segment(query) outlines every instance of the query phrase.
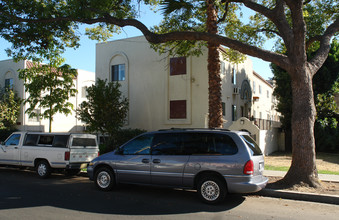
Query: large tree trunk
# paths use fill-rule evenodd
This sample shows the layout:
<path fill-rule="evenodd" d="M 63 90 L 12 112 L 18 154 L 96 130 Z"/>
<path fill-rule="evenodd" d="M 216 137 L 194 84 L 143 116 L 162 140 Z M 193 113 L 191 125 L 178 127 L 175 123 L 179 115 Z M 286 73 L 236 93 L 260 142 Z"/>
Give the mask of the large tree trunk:
<path fill-rule="evenodd" d="M 314 131 L 314 125 L 316 114 L 312 83 L 312 77 L 311 73 L 307 69 L 305 64 L 302 68 L 295 68 L 294 72 L 290 72 L 291 77 L 292 95 L 293 102 L 292 107 L 292 163 L 290 168 L 283 180 L 292 185 L 301 183 L 302 182 L 314 187 L 320 186 L 316 165 Z"/>
<path fill-rule="evenodd" d="M 222 127 L 222 114 L 221 91 L 220 65 L 219 53 L 218 49 L 220 45 L 212 42 L 208 42 L 208 75 L 209 81 L 208 79 L 209 87 L 209 128 L 218 128 Z M 217 34 L 217 13 L 216 9 L 214 5 L 214 1 L 210 0 L 207 0 L 207 28 L 209 33 Z"/>

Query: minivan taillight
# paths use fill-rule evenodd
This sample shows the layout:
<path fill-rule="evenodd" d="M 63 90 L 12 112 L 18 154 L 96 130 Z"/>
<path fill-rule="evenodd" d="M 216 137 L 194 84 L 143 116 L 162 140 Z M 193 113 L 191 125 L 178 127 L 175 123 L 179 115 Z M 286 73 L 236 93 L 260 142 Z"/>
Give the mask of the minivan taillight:
<path fill-rule="evenodd" d="M 254 172 L 254 164 L 252 160 L 248 160 L 250 161 L 247 161 L 244 167 L 244 169 L 243 173 L 246 175 L 252 175 Z"/>
<path fill-rule="evenodd" d="M 65 152 L 65 161 L 69 161 L 70 159 L 70 152 Z"/>

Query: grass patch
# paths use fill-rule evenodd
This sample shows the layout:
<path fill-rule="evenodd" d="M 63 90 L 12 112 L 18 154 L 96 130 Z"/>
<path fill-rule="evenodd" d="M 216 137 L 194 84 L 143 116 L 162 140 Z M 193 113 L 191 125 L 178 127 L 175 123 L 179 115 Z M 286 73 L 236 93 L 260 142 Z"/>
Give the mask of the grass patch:
<path fill-rule="evenodd" d="M 279 167 L 277 166 L 265 165 L 265 170 L 281 171 L 288 171 L 289 169 L 289 167 L 285 167 L 283 166 Z M 324 174 L 339 175 L 339 172 L 334 171 L 322 170 L 318 170 L 318 174 Z"/>

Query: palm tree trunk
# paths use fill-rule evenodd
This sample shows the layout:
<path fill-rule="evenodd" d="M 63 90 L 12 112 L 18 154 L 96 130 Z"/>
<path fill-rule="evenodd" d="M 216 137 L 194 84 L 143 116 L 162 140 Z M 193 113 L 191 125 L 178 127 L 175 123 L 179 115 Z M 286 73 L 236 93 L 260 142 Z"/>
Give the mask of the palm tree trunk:
<path fill-rule="evenodd" d="M 220 64 L 220 62 L 218 49 L 220 45 L 212 42 L 208 42 L 208 67 L 209 89 L 209 128 L 217 128 L 222 127 L 222 113 L 221 92 Z M 207 24 L 206 22 L 208 33 L 216 34 L 218 32 L 217 27 L 217 11 L 214 4 L 214 0 L 206 0 L 207 8 Z"/>

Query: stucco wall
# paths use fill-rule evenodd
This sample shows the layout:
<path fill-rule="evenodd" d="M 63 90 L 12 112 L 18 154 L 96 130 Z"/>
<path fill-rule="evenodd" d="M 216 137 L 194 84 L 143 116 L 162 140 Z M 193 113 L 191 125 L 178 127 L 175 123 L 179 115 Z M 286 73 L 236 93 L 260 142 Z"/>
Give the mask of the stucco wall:
<path fill-rule="evenodd" d="M 84 86 L 89 86 L 95 83 L 95 73 L 82 70 L 78 70 L 78 77 L 74 80 L 75 88 L 79 91 L 76 97 L 72 97 L 69 101 L 73 104 L 74 108 L 71 114 L 67 116 L 59 113 L 55 115 L 52 124 L 52 131 L 55 132 L 83 132 L 83 123 L 75 118 L 75 110 L 82 101 L 86 100 L 86 98 L 82 98 L 81 89 Z M 4 88 L 5 78 L 13 78 L 14 82 L 14 89 L 17 93 L 19 97 L 23 99 L 27 98 L 30 95 L 24 91 L 23 81 L 18 78 L 18 70 L 21 69 L 26 68 L 26 61 L 20 61 L 17 63 L 13 62 L 13 60 L 5 60 L 0 62 L 0 86 Z M 19 123 L 17 127 L 19 130 L 40 131 L 48 131 L 49 125 L 49 121 L 45 119 L 37 121 L 30 120 L 27 114 L 24 113 L 29 106 L 29 104 L 23 104 L 21 108 L 21 112 L 17 122 Z"/>
<path fill-rule="evenodd" d="M 178 127 L 204 127 L 205 121 L 205 115 L 208 111 L 207 70 L 207 62 L 205 57 L 193 57 L 187 58 L 187 75 L 169 76 L 169 57 L 159 54 L 150 48 L 149 43 L 145 41 L 144 37 L 132 38 L 105 43 L 97 44 L 96 51 L 96 77 L 103 79 L 110 79 L 110 66 L 113 64 L 125 63 L 126 67 L 126 81 L 119 81 L 123 86 L 122 90 L 129 101 L 129 108 L 128 123 L 126 127 L 154 130 L 165 128 Z M 179 100 L 182 99 L 187 100 L 187 119 L 169 119 L 169 100 Z M 124 57 L 124 59 L 116 60 L 117 57 Z"/>
<path fill-rule="evenodd" d="M 281 132 L 280 129 L 276 128 L 272 128 L 268 130 L 261 130 L 251 121 L 246 118 L 242 117 L 233 123 L 229 128 L 230 130 L 234 130 L 238 131 L 241 130 L 245 130 L 249 132 L 259 146 L 262 151 L 265 155 L 268 155 L 276 151 L 280 151 L 284 150 L 285 143 L 284 142 L 284 133 Z"/>

